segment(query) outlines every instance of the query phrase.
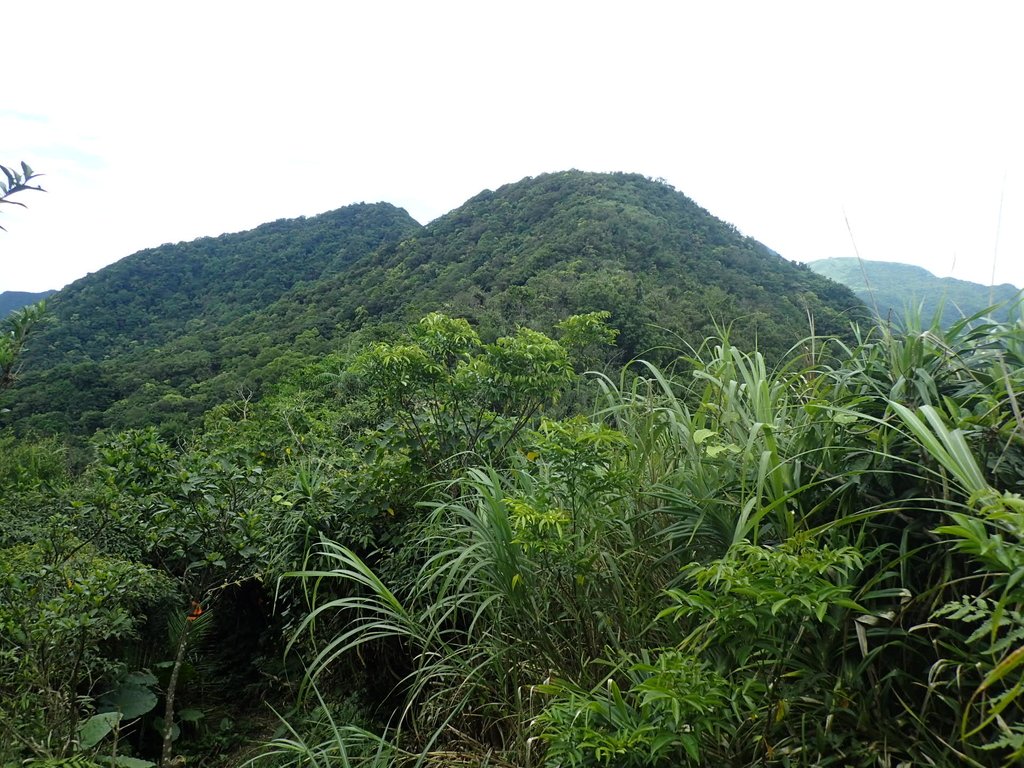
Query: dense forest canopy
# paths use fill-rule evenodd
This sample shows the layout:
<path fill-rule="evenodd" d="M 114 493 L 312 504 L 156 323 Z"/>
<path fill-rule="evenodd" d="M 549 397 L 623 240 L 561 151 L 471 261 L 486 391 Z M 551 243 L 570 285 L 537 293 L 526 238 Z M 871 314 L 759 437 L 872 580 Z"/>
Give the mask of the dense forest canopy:
<path fill-rule="evenodd" d="M 0 325 L 0 598 L 0 766 L 38 768 L 418 766 L 568 767 L 1010 765 L 1024 759 L 1024 323 L 1019 312 L 951 324 L 875 323 L 849 290 L 779 257 L 660 183 L 634 175 L 568 173 L 541 176 L 484 193 L 424 228 L 384 203 L 138 253 L 52 296 L 52 306 L 22 309 Z"/>
<path fill-rule="evenodd" d="M 68 286 L 50 300 L 51 321 L 27 352 L 28 367 L 18 396 L 4 402 L 21 430 L 87 434 L 98 428 L 161 425 L 170 432 L 241 391 L 259 393 L 303 356 L 361 343 L 438 309 L 470 319 L 489 340 L 522 325 L 549 333 L 557 322 L 574 313 L 610 311 L 610 324 L 619 331 L 618 360 L 641 354 L 657 359 L 726 328 L 735 340 L 755 345 L 773 358 L 780 355 L 814 323 L 819 333 L 842 333 L 863 305 L 846 289 L 798 267 L 714 217 L 668 185 L 630 174 L 595 174 L 571 171 L 532 178 L 481 194 L 423 228 L 390 204 L 352 206 L 311 218 L 275 222 L 250 231 L 142 251 Z"/>

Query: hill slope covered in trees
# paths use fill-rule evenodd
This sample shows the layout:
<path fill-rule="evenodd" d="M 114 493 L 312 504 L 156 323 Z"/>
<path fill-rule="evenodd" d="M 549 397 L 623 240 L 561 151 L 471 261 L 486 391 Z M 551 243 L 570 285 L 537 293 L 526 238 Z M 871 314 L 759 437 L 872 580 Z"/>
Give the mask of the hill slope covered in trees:
<path fill-rule="evenodd" d="M 364 306 L 373 317 L 403 310 L 407 320 L 438 307 L 469 316 L 491 335 L 517 323 L 545 329 L 569 313 L 605 310 L 612 312 L 611 324 L 621 331 L 619 342 L 630 356 L 663 344 L 679 344 L 680 337 L 691 343 L 731 323 L 735 335 L 778 354 L 807 331 L 807 311 L 815 313 L 820 330 L 831 332 L 846 328 L 845 313 L 858 305 L 845 290 L 801 269 L 712 215 L 668 185 L 636 175 L 568 172 L 540 176 L 479 194 L 459 208 L 431 223 L 418 237 L 383 247 L 364 263 L 356 265 L 337 290 L 343 304 Z"/>
<path fill-rule="evenodd" d="M 671 187 L 638 175 L 567 172 L 530 178 L 479 195 L 424 228 L 389 204 L 353 206 L 312 218 L 270 223 L 253 231 L 145 250 L 72 284 L 52 299 L 52 323 L 34 339 L 21 387 L 5 404 L 23 428 L 88 432 L 103 426 L 172 425 L 177 429 L 213 405 L 241 392 L 257 392 L 308 356 L 377 336 L 433 310 L 468 318 L 488 340 L 521 325 L 547 331 L 569 314 L 609 310 L 623 357 L 695 343 L 727 326 L 733 339 L 778 356 L 808 332 L 811 315 L 819 333 L 841 332 L 861 305 L 848 290 L 795 265 L 711 215 Z"/>
<path fill-rule="evenodd" d="M 313 766 L 564 768 L 768 766 L 1011 765 L 1024 760 L 1024 323 L 961 323 L 923 333 L 867 322 L 844 339 L 819 337 L 778 353 L 805 330 L 803 315 L 827 332 L 860 306 L 848 291 L 744 238 L 663 185 L 634 175 L 549 175 L 485 193 L 424 228 L 390 205 L 355 206 L 324 216 L 146 252 L 71 286 L 44 329 L 31 310 L 0 322 L 0 388 L 8 386 L 15 429 L 0 427 L 0 765 L 30 768 L 303 768 Z M 614 359 L 654 345 L 698 343 L 715 321 L 731 327 L 692 350 L 647 349 L 666 364 Z M 36 346 L 25 379 L 16 379 L 23 340 Z M 88 439 L 31 433 L 47 427 L 91 432 Z"/>
<path fill-rule="evenodd" d="M 6 291 L 0 293 L 0 317 L 4 317 L 14 311 L 46 299 L 56 292 L 51 290 L 42 292 Z"/>
<path fill-rule="evenodd" d="M 262 334 L 250 327 L 252 317 L 265 313 L 292 289 L 359 260 L 390 239 L 401 239 L 420 227 L 405 211 L 388 204 L 358 204 L 313 217 L 272 222 L 251 231 L 156 247 L 134 254 L 65 287 L 48 302 L 48 322 L 37 331 L 25 356 L 26 372 L 10 404 L 15 420 L 33 416 L 20 424 L 47 431 L 89 432 L 112 423 L 162 422 L 175 417 L 179 425 L 205 409 L 190 400 L 195 386 L 228 370 L 226 387 L 202 402 L 211 403 L 236 394 L 237 385 L 251 369 L 266 366 L 287 349 L 279 343 L 293 341 L 280 334 Z"/>
<path fill-rule="evenodd" d="M 953 278 L 939 278 L 921 267 L 893 262 L 861 261 L 855 258 L 832 258 L 812 262 L 807 265 L 814 271 L 848 287 L 870 307 L 875 308 L 882 319 L 902 318 L 907 310 L 920 311 L 921 320 L 927 324 L 941 311 L 941 325 L 948 327 L 957 321 L 998 305 L 994 316 L 1000 320 L 1007 320 L 1013 302 L 1020 299 L 1020 290 L 1011 284 L 989 286 Z"/>
<path fill-rule="evenodd" d="M 0 764 L 26 766 L 235 767 L 257 754 L 255 768 L 322 766 L 548 768 L 773 766 L 1012 765 L 1024 758 L 1024 662 L 1020 649 L 1024 596 L 1024 425 L 1016 400 L 1024 389 L 1024 324 L 918 333 L 864 327 L 857 345 L 824 340 L 771 371 L 762 356 L 722 342 L 704 347 L 675 372 L 638 363 L 605 376 L 580 375 L 581 351 L 615 338 L 598 317 L 577 315 L 561 325 L 561 341 L 527 328 L 485 344 L 466 322 L 432 312 L 393 343 L 373 343 L 347 362 L 327 355 L 297 381 L 253 403 L 243 398 L 214 408 L 190 435 L 170 442 L 148 429 L 95 436 L 88 459 L 75 467 L 62 440 L 0 437 Z"/>

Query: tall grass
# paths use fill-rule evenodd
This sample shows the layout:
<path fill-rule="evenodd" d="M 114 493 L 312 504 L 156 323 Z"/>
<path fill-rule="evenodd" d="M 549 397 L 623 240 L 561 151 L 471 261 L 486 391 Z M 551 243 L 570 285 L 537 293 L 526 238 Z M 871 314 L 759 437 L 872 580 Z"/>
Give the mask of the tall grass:
<path fill-rule="evenodd" d="M 291 575 L 307 583 L 312 608 L 301 628 L 320 642 L 310 664 L 314 681 L 342 657 L 371 656 L 386 639 L 410 661 L 385 758 L 392 763 L 548 765 L 982 765 L 1024 757 L 1024 507 L 1018 495 L 1024 475 L 1024 429 L 1018 397 L 1024 388 L 1024 326 L 987 324 L 973 317 L 944 332 L 936 326 L 899 333 L 885 328 L 862 334 L 854 347 L 818 338 L 777 369 L 721 340 L 688 358 L 685 376 L 671 376 L 645 362 L 632 363 L 618 379 L 595 377 L 600 404 L 589 417 L 547 422 L 524 438 L 508 468 L 474 467 L 430 509 L 409 577 L 389 585 L 351 551 L 325 540 L 311 553 L 310 566 Z M 317 632 L 327 615 L 343 616 L 328 637 Z"/>

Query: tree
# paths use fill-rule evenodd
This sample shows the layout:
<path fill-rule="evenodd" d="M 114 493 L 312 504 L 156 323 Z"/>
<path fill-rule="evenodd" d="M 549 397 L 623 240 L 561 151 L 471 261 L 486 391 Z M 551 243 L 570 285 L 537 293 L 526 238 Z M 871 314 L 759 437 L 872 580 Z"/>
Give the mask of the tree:
<path fill-rule="evenodd" d="M 567 348 L 538 331 L 520 327 L 513 335 L 501 337 L 491 344 L 483 344 L 467 321 L 432 312 L 413 327 L 407 343 L 377 343 L 361 354 L 350 369 L 362 378 L 371 397 L 376 400 L 383 423 L 397 424 L 426 466 L 440 467 L 441 463 L 458 458 L 455 464 L 481 459 L 494 462 L 547 405 L 553 405 L 574 376 Z"/>
<path fill-rule="evenodd" d="M 3 324 L 0 328 L 0 392 L 13 384 L 17 371 L 17 359 L 29 331 L 42 315 L 45 310 L 45 303 L 41 303 L 12 314 L 8 319 L 0 320 Z M 13 195 L 27 190 L 44 191 L 40 186 L 28 183 L 40 175 L 35 173 L 28 164 L 21 161 L 21 173 L 0 164 L 0 170 L 6 178 L 6 182 L 0 180 L 0 204 L 12 204 L 25 207 L 24 203 L 9 199 Z M 0 230 L 7 231 L 1 225 Z"/>
<path fill-rule="evenodd" d="M 38 303 L 11 314 L 8 318 L 0 320 L 0 392 L 12 385 L 17 377 L 19 356 L 24 346 L 26 337 L 45 312 L 45 302 Z"/>

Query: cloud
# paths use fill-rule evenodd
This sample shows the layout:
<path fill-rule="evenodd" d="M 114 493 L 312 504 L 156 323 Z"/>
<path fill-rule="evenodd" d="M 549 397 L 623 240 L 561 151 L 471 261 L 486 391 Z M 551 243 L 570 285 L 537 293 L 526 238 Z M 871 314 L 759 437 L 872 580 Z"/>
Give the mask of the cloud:
<path fill-rule="evenodd" d="M 1014 37 L 1010 3 L 972 7 L 970 15 L 940 5 L 908 2 L 884 9 L 811 3 L 640 4 L 564 3 L 469 4 L 181 3 L 170 6 L 117 2 L 86 6 L 68 1 L 58 13 L 34 3 L 5 8 L 5 23 L 15 30 L 47 30 L 45 49 L 4 85 L 8 109 L 0 113 L 7 163 L 25 159 L 47 174 L 48 195 L 14 220 L 0 243 L 0 288 L 51 288 L 146 246 L 246 228 L 274 218 L 312 214 L 352 202 L 388 200 L 426 222 L 483 189 L 562 168 L 635 171 L 665 179 L 714 213 L 791 259 L 854 255 L 844 211 L 864 257 L 918 263 L 944 274 L 956 258 L 957 275 L 984 282 L 990 275 L 1001 198 L 997 278 L 1024 285 L 1022 116 L 1013 95 L 1024 56 Z"/>

